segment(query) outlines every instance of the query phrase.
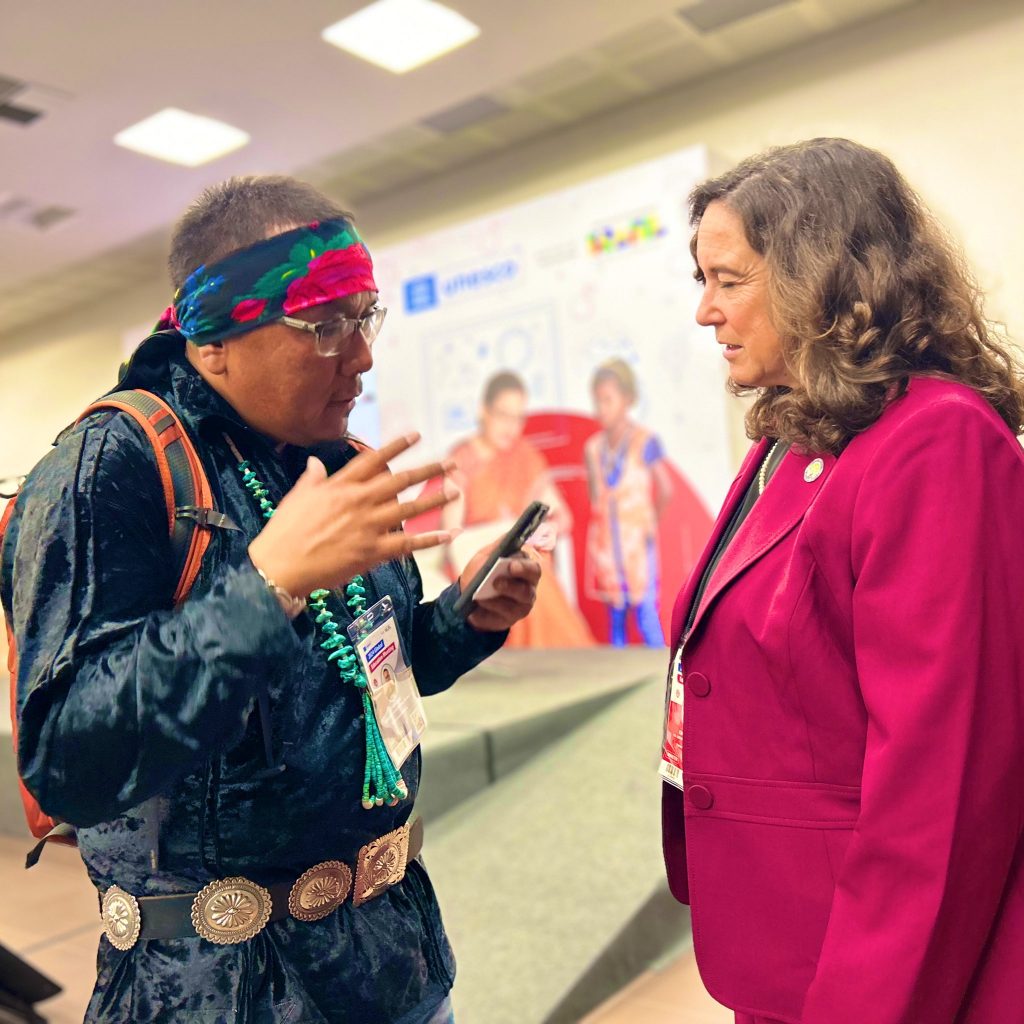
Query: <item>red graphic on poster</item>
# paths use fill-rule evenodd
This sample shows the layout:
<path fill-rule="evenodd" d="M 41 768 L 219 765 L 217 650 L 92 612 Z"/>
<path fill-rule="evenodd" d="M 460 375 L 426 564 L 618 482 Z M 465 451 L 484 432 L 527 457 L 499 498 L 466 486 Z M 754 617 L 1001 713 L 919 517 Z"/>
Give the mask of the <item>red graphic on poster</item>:
<path fill-rule="evenodd" d="M 603 431 L 600 422 L 592 416 L 573 412 L 556 411 L 526 414 L 520 437 L 529 443 L 531 453 L 541 455 L 550 480 L 570 517 L 567 534 L 572 541 L 577 607 L 597 643 L 611 643 L 611 624 L 607 605 L 595 595 L 587 580 L 592 571 L 588 563 L 588 538 L 594 516 L 584 453 L 587 440 Z M 712 527 L 712 519 L 693 486 L 667 456 L 662 461 L 667 489 L 655 528 L 658 571 L 657 584 L 657 613 L 664 635 L 668 634 L 674 598 L 697 560 Z M 521 475 L 512 465 L 519 460 L 514 452 L 512 458 L 493 463 L 489 475 L 477 479 L 477 487 L 497 478 L 492 491 L 499 496 L 517 490 L 515 497 L 525 501 L 505 503 L 518 514 L 529 500 L 529 488 L 507 486 Z M 441 512 L 430 512 L 406 523 L 410 532 L 417 533 L 441 528 Z M 630 616 L 625 625 L 625 642 L 632 644 L 644 642 L 635 617 Z M 533 646 L 564 646 L 557 628 L 548 641 Z M 427 486 L 432 490 L 441 486 L 439 480 Z M 536 610 L 524 621 L 530 621 L 537 614 Z M 450 567 L 450 578 L 455 579 L 455 570 Z"/>
<path fill-rule="evenodd" d="M 573 515 L 553 477 L 547 458 L 525 433 L 527 393 L 524 381 L 512 371 L 502 371 L 490 377 L 481 396 L 478 433 L 455 446 L 450 454 L 458 468 L 450 475 L 461 493 L 459 499 L 444 508 L 440 521 L 445 528 L 460 527 L 468 532 L 450 552 L 450 567 L 454 575 L 472 551 L 501 536 L 532 501 L 541 500 L 551 508 L 547 520 L 553 547 L 559 536 L 573 535 Z M 551 552 L 542 550 L 535 555 L 541 560 L 543 572 L 535 604 L 530 615 L 513 626 L 505 647 L 574 648 L 594 645 L 595 640 L 586 621 L 568 599 L 554 570 Z"/>

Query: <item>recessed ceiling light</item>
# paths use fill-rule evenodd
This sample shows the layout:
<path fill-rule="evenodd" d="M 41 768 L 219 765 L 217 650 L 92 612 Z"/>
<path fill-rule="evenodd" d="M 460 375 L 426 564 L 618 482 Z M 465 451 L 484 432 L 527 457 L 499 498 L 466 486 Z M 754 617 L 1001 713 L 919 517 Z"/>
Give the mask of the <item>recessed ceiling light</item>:
<path fill-rule="evenodd" d="M 469 42 L 480 34 L 479 27 L 455 11 L 433 0 L 379 0 L 325 29 L 321 34 L 324 40 L 346 51 L 395 73 L 404 73 Z"/>
<path fill-rule="evenodd" d="M 118 133 L 114 138 L 116 144 L 148 156 L 188 167 L 194 167 L 213 160 L 245 145 L 250 141 L 250 136 L 244 131 L 219 121 L 173 108 L 165 109 Z"/>

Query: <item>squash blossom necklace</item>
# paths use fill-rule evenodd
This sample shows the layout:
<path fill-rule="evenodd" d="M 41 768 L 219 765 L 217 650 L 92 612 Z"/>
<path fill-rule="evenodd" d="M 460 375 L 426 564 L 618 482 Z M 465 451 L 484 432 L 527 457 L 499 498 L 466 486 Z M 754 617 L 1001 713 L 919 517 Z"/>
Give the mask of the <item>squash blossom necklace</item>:
<path fill-rule="evenodd" d="M 327 653 L 327 661 L 334 664 L 343 683 L 353 685 L 360 693 L 363 709 L 365 745 L 365 763 L 361 805 L 366 809 L 384 805 L 395 806 L 409 794 L 400 772 L 393 763 L 380 732 L 367 686 L 367 680 L 344 629 L 339 626 L 327 605 L 331 591 L 317 588 L 308 595 L 308 607 L 324 638 L 318 646 Z M 259 507 L 264 518 L 270 520 L 276 509 L 267 490 L 230 438 L 224 435 L 229 446 L 238 461 L 237 466 L 245 486 Z M 364 578 L 357 574 L 345 588 L 345 603 L 355 619 L 366 611 L 366 591 Z"/>

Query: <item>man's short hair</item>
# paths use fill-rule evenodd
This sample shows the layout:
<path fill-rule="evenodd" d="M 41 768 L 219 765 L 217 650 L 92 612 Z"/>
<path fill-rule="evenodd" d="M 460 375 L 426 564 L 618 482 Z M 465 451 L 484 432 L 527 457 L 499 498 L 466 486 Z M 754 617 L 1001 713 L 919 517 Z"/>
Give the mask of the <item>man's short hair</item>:
<path fill-rule="evenodd" d="M 216 262 L 235 252 L 274 235 L 311 222 L 352 216 L 335 202 L 308 183 L 283 175 L 249 176 L 234 177 L 207 188 L 190 207 L 174 227 L 168 261 L 169 272 L 174 289 L 178 289 L 196 268 Z"/>

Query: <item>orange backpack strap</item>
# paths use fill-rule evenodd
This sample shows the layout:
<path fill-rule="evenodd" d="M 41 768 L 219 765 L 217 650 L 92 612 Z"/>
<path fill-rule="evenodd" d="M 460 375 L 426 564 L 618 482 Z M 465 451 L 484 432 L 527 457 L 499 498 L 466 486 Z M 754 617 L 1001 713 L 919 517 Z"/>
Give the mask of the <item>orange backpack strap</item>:
<path fill-rule="evenodd" d="M 153 449 L 166 507 L 169 536 L 177 564 L 178 580 L 173 596 L 175 605 L 184 600 L 192 588 L 211 537 L 211 527 L 238 529 L 230 519 L 213 508 L 212 490 L 195 447 L 177 415 L 163 400 L 146 391 L 127 390 L 108 395 L 88 407 L 76 422 L 98 411 L 115 410 L 127 413 L 140 426 Z M 73 826 L 46 815 L 19 777 L 19 787 L 30 831 L 40 842 L 27 854 L 26 867 L 34 866 L 47 842 L 75 845 Z M 9 646 L 8 664 L 10 673 L 12 737 L 16 752 L 18 735 L 16 707 L 17 655 L 14 634 L 7 622 Z M 15 505 L 15 498 L 9 501 L 0 523 L 1 542 Z"/>
<path fill-rule="evenodd" d="M 53 829 L 55 822 L 43 813 L 38 804 L 19 777 L 18 782 L 19 791 L 29 829 L 34 837 L 39 838 L 47 834 Z M 17 650 L 15 638 L 10 622 L 5 620 L 8 648 L 7 665 L 10 682 L 10 714 L 13 746 L 16 754 L 18 741 L 18 726 L 16 702 Z M 15 506 L 16 497 L 9 501 L 0 520 L 0 540 L 2 540 Z"/>
<path fill-rule="evenodd" d="M 169 405 L 152 393 L 140 390 L 127 390 L 109 394 L 88 407 L 78 421 L 97 411 L 112 409 L 127 413 L 137 422 L 152 446 L 164 495 L 170 540 L 177 561 L 178 581 L 173 597 L 175 605 L 184 600 L 194 583 L 211 538 L 211 528 L 239 529 L 228 517 L 214 509 L 212 491 L 198 454 L 179 418 Z"/>
<path fill-rule="evenodd" d="M 26 868 L 33 866 L 38 859 L 43 845 L 49 840 L 65 845 L 76 845 L 73 827 L 53 819 L 44 813 L 19 776 L 18 781 L 19 792 L 29 830 L 34 837 L 40 839 L 40 843 L 30 851 L 26 859 Z M 16 640 L 10 623 L 5 617 L 5 626 L 8 645 L 7 665 L 10 685 L 10 716 L 13 748 L 17 757 L 18 741 L 18 723 L 16 702 L 17 686 L 17 651 Z M 0 546 L 15 507 L 17 494 L 8 503 L 0 520 Z"/>

